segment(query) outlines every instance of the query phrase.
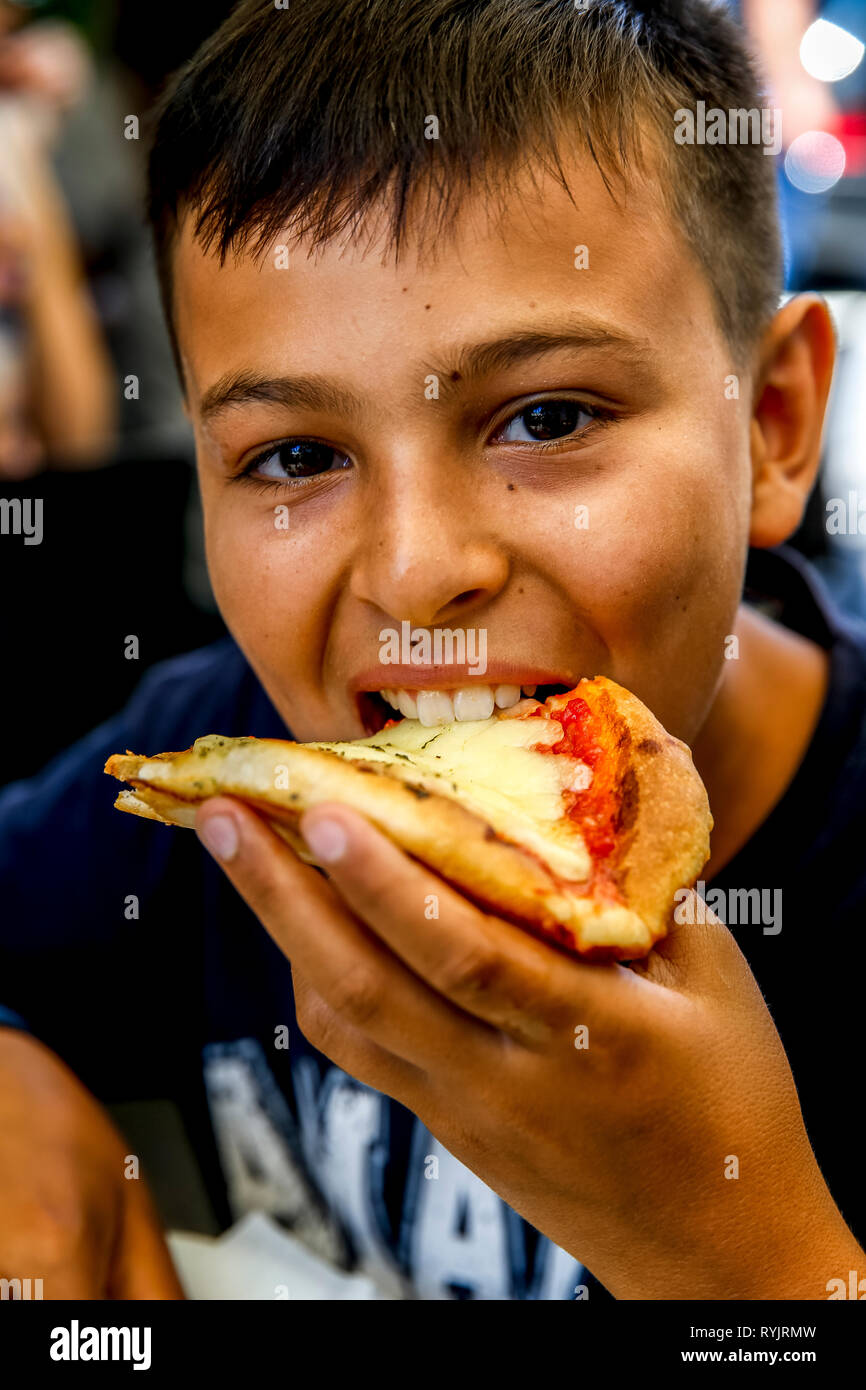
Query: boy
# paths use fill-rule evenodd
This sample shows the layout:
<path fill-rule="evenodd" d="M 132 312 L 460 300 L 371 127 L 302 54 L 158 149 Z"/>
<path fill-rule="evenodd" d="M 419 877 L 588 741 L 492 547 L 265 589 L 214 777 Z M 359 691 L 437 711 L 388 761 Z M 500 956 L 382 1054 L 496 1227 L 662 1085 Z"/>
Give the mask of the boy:
<path fill-rule="evenodd" d="M 860 994 L 842 962 L 862 913 L 864 632 L 835 612 L 807 567 L 788 553 L 766 553 L 750 577 L 783 621 L 740 604 L 748 546 L 769 552 L 795 530 L 816 471 L 834 347 L 826 309 L 814 296 L 778 305 L 780 278 L 771 163 L 759 143 L 681 144 L 673 139 L 677 110 L 758 108 L 756 79 L 732 22 L 710 5 L 565 4 L 541 0 L 308 1 L 285 10 L 245 0 L 167 95 L 151 159 L 151 205 L 164 297 L 196 443 L 211 581 L 233 639 L 153 670 L 123 712 L 0 803 L 7 869 L 3 983 L 0 1265 L 51 1265 L 45 1296 L 173 1297 L 178 1292 L 147 1204 L 122 1181 L 122 1145 L 76 1077 L 102 1100 L 176 1097 L 219 1194 L 200 1085 L 201 1059 L 227 1197 L 220 1214 L 266 1204 L 317 1246 L 421 1297 L 820 1298 L 863 1262 L 863 1187 L 845 1124 Z M 318 807 L 301 825 L 329 876 L 308 869 L 245 807 L 218 797 L 200 811 L 200 840 L 115 814 L 99 769 L 109 752 L 181 749 L 205 732 L 336 740 L 364 734 L 360 693 L 400 687 L 407 707 L 426 690 L 462 704 L 482 684 L 566 683 L 600 672 L 631 688 L 694 753 L 717 822 L 705 881 L 730 904 L 745 890 L 781 891 L 784 913 L 725 927 L 691 907 L 646 963 L 598 967 L 571 960 L 472 906 L 342 806 Z M 382 667 L 381 634 L 403 622 L 486 632 L 487 672 Z M 159 544 L 151 521 L 130 527 L 132 543 Z M 47 855 L 51 883 L 33 874 Z"/>

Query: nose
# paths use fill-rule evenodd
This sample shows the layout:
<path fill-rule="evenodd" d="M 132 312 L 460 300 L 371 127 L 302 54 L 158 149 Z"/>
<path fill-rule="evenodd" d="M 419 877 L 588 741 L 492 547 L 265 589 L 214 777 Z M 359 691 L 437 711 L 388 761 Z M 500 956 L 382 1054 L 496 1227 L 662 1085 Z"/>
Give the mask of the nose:
<path fill-rule="evenodd" d="M 416 459 L 390 485 L 378 488 L 375 501 L 376 515 L 356 556 L 349 588 L 354 597 L 393 619 L 426 628 L 471 619 L 492 601 L 507 583 L 510 565 L 502 544 L 486 526 L 476 487 L 474 498 L 467 487 L 424 467 L 424 459 Z"/>

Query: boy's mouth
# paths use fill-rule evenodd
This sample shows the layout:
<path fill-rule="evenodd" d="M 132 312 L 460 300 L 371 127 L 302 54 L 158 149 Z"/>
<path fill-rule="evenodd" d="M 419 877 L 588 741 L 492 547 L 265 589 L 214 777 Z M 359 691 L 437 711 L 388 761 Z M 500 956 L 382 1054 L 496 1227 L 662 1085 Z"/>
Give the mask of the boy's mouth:
<path fill-rule="evenodd" d="M 554 694 L 567 692 L 572 686 L 565 683 L 539 684 L 473 683 L 447 687 L 433 688 L 397 686 L 357 693 L 358 712 L 367 734 L 377 733 L 391 720 L 403 718 L 416 719 L 427 728 L 451 723 L 488 719 L 498 710 L 514 709 L 527 698 L 542 702 Z"/>

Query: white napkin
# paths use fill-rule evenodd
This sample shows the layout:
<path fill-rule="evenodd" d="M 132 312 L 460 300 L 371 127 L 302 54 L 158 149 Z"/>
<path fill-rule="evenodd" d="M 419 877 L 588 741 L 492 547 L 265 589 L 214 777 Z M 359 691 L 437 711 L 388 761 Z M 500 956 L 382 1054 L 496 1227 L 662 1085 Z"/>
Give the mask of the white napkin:
<path fill-rule="evenodd" d="M 178 1231 L 168 1233 L 168 1242 L 178 1275 L 188 1297 L 197 1300 L 379 1300 L 389 1298 L 366 1276 L 346 1273 L 327 1263 L 260 1211 L 248 1214 L 218 1238 Z"/>

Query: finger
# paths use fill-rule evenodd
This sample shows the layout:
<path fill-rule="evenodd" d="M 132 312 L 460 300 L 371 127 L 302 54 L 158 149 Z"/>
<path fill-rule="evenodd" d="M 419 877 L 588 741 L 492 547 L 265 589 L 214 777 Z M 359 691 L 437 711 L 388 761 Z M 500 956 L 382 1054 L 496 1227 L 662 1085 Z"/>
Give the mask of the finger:
<path fill-rule="evenodd" d="M 357 813 L 336 803 L 322 803 L 302 816 L 300 831 L 327 871 L 345 901 L 410 968 L 455 1005 L 528 1046 L 545 1046 L 553 1034 L 572 1032 L 576 1007 L 596 1018 L 620 1010 L 634 984 L 627 971 L 616 965 L 576 961 L 533 937 L 526 930 L 481 911 L 450 886 L 408 856 Z M 427 906 L 433 903 L 437 916 L 428 920 Z"/>
<path fill-rule="evenodd" d="M 387 1051 L 348 1023 L 318 994 L 294 966 L 292 976 L 297 1021 L 304 1035 L 313 1046 L 355 1079 L 407 1105 L 418 1106 L 428 1091 L 426 1074 L 419 1068 Z"/>
<path fill-rule="evenodd" d="M 490 1063 L 499 1050 L 491 1031 L 450 1005 L 396 959 L 392 952 L 351 914 L 329 883 L 314 869 L 301 863 L 293 851 L 269 829 L 263 819 L 239 801 L 217 796 L 202 804 L 197 814 L 197 829 L 207 848 L 218 857 L 226 873 L 289 960 L 308 980 L 314 990 L 343 1020 L 389 1052 L 421 1068 L 463 1072 L 472 1048 L 490 1044 Z M 220 845 L 214 835 L 215 821 L 219 832 L 235 835 L 234 842 Z"/>
<path fill-rule="evenodd" d="M 120 1300 L 179 1300 L 186 1296 L 176 1273 L 151 1199 L 141 1180 L 128 1180 L 129 1193 L 122 1209 L 121 1226 L 109 1280 L 108 1296 Z"/>

